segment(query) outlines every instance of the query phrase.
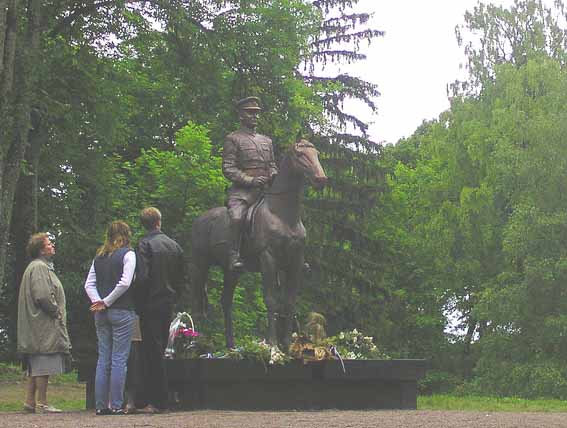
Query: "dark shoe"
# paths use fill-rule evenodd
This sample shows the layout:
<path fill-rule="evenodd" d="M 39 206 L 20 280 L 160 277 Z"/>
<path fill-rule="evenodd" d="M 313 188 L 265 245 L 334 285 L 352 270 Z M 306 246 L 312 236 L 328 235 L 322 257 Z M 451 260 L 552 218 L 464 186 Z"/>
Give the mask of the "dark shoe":
<path fill-rule="evenodd" d="M 122 409 L 112 409 L 111 411 L 111 415 L 124 415 L 126 414 L 124 410 Z"/>
<path fill-rule="evenodd" d="M 95 414 L 97 416 L 107 415 L 111 415 L 112 413 L 112 411 L 110 409 L 106 408 L 107 409 L 96 409 Z"/>

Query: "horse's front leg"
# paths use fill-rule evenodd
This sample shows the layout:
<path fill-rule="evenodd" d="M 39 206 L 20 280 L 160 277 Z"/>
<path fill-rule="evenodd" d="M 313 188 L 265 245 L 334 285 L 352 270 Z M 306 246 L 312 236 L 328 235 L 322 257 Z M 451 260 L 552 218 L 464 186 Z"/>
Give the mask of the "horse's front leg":
<path fill-rule="evenodd" d="M 292 329 L 295 313 L 297 297 L 299 288 L 302 281 L 303 274 L 304 258 L 303 251 L 299 250 L 289 258 L 293 259 L 284 275 L 285 280 L 281 285 L 283 293 L 283 300 L 278 329 L 278 341 L 283 352 L 288 352 L 290 346 Z"/>
<path fill-rule="evenodd" d="M 221 305 L 223 310 L 225 329 L 225 335 L 226 345 L 228 349 L 234 348 L 234 341 L 232 317 L 232 310 L 234 293 L 238 279 L 238 275 L 231 270 L 227 269 L 224 271 L 223 289 L 221 297 Z"/>
<path fill-rule="evenodd" d="M 277 289 L 277 268 L 275 260 L 267 248 L 260 255 L 260 264 L 262 275 L 263 292 L 264 300 L 267 309 L 268 323 L 268 327 L 267 342 L 273 345 L 277 345 L 277 325 L 276 327 L 278 312 Z"/>

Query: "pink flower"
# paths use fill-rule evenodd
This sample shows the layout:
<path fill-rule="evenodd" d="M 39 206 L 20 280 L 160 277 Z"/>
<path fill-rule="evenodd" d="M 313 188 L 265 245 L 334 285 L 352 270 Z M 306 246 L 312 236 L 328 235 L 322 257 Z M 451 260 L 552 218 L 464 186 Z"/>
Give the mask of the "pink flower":
<path fill-rule="evenodd" d="M 186 337 L 196 337 L 200 336 L 200 334 L 192 329 L 191 328 L 187 328 L 182 330 L 182 334 Z"/>

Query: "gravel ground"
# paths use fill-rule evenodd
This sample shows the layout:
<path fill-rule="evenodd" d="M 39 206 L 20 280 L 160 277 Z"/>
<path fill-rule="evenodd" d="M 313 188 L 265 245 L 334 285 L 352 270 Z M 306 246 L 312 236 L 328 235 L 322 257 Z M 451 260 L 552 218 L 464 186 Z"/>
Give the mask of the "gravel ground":
<path fill-rule="evenodd" d="M 73 428 L 77 427 L 102 428 L 124 427 L 131 428 L 163 427 L 172 428 L 190 427 L 207 428 L 310 428 L 318 427 L 331 428 L 360 428 L 364 427 L 397 428 L 416 427 L 439 428 L 459 427 L 516 428 L 533 427 L 544 428 L 567 427 L 567 413 L 507 413 L 435 411 L 327 411 L 297 412 L 258 412 L 216 411 L 175 412 L 159 415 L 94 416 L 93 412 L 72 412 L 55 415 L 51 414 L 31 415 L 16 413 L 4 413 L 0 415 L 0 428 Z"/>

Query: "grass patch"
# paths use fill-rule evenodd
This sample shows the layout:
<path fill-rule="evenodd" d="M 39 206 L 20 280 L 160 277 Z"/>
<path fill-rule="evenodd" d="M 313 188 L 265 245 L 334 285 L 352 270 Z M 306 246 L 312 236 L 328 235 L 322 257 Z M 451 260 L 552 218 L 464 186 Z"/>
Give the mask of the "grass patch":
<path fill-rule="evenodd" d="M 85 385 L 75 382 L 75 384 L 52 384 L 50 381 L 47 397 L 50 404 L 65 411 L 78 410 L 85 410 Z M 13 411 L 21 411 L 25 396 L 25 383 L 21 382 L 15 383 L 6 383 L 0 383 L 0 412 Z"/>
<path fill-rule="evenodd" d="M 21 366 L 10 363 L 0 362 L 0 382 L 15 382 L 23 380 L 23 372 Z"/>
<path fill-rule="evenodd" d="M 83 410 L 85 407 L 85 385 L 77 382 L 77 375 L 76 370 L 72 372 L 55 376 L 50 376 L 48 391 L 48 399 L 50 404 L 63 410 Z M 19 365 L 0 362 L 0 412 L 11 411 L 21 411 L 25 396 L 25 387 L 27 378 Z"/>
<path fill-rule="evenodd" d="M 0 362 L 0 383 L 5 383 L 22 382 L 26 381 L 26 376 L 20 365 Z M 74 370 L 71 372 L 55 376 L 51 376 L 49 380 L 50 384 L 58 385 L 65 384 L 77 384 L 77 372 Z"/>
<path fill-rule="evenodd" d="M 531 400 L 511 397 L 462 396 L 445 395 L 418 396 L 417 407 L 420 410 L 445 410 L 468 411 L 516 412 L 567 412 L 567 402 L 561 400 L 551 399 L 535 399 Z"/>

